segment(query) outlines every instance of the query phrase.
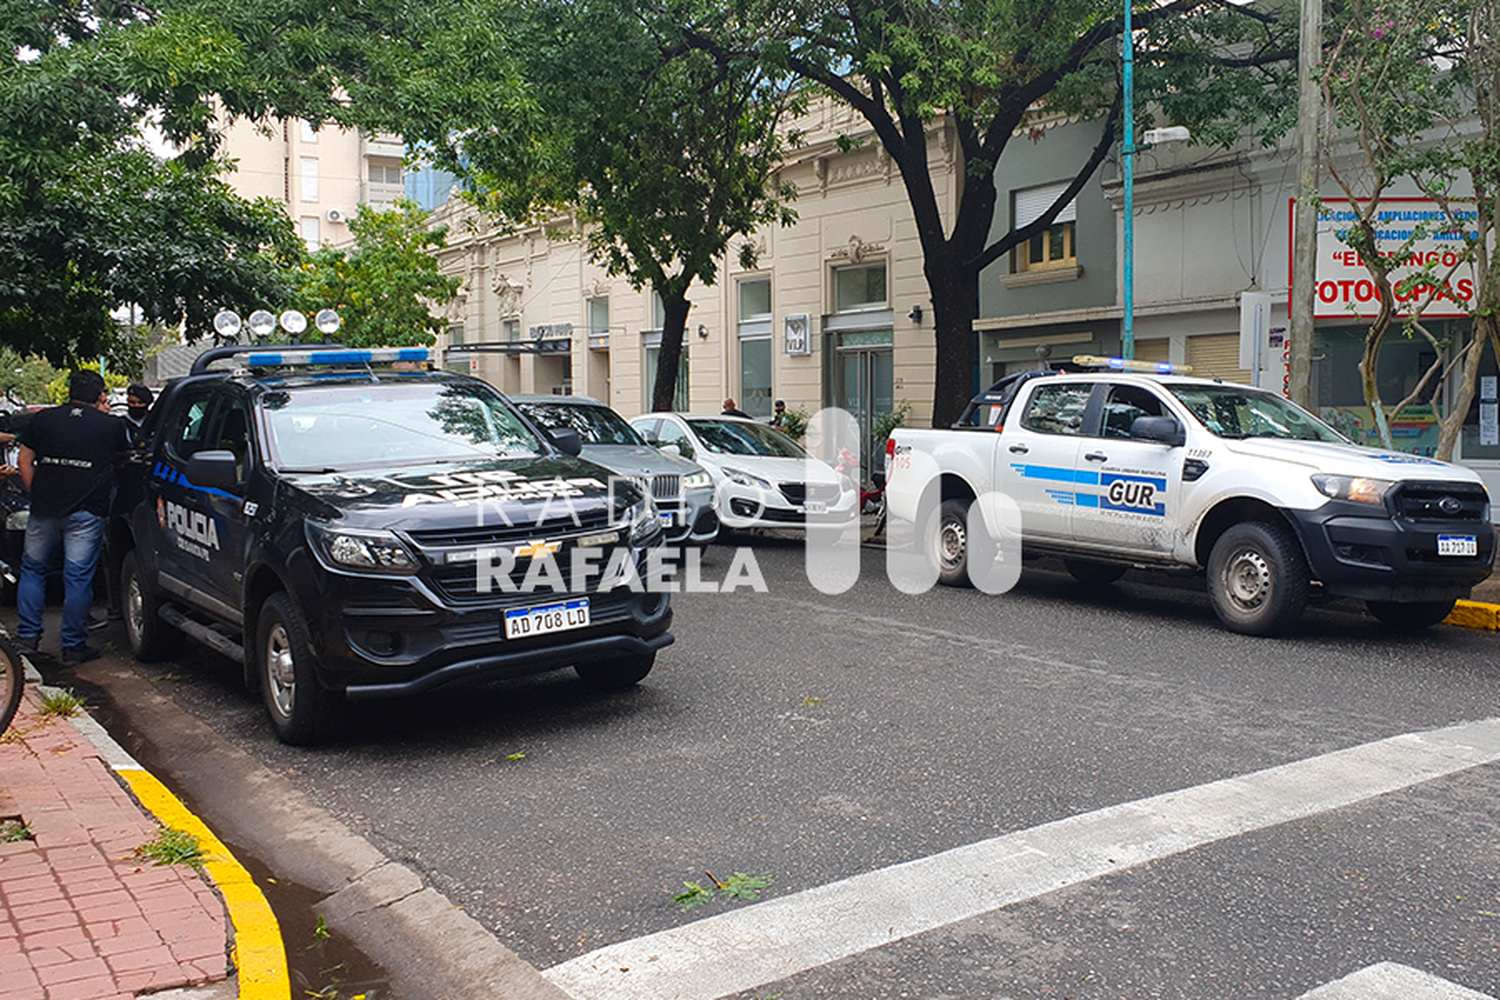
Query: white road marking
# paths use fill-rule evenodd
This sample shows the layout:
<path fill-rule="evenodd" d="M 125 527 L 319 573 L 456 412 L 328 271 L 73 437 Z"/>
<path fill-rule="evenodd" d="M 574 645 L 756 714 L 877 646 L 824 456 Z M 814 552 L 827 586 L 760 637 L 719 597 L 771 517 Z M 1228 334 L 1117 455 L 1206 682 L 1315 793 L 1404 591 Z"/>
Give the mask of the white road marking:
<path fill-rule="evenodd" d="M 1301 995 L 1297 1000 L 1496 1000 L 1489 995 L 1477 992 L 1409 966 L 1386 962 L 1373 965 Z"/>
<path fill-rule="evenodd" d="M 1421 733 L 1402 735 L 1249 774 L 1109 807 L 835 882 L 597 950 L 543 971 L 544 977 L 580 1000 L 710 1000 L 748 990 L 864 951 L 1107 874 L 1219 840 L 1341 807 L 1500 759 L 1500 718 Z"/>

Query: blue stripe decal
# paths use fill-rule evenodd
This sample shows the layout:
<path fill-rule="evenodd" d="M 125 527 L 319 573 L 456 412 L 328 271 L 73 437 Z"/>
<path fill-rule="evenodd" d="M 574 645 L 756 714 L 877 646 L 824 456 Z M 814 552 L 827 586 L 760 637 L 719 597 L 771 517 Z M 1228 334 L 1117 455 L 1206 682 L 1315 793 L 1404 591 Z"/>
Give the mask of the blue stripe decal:
<path fill-rule="evenodd" d="M 1099 474 L 1092 471 L 1030 465 L 1015 463 L 1010 467 L 1023 478 L 1087 485 L 1099 485 Z"/>
<path fill-rule="evenodd" d="M 1100 506 L 1100 497 L 1095 494 L 1078 494 L 1076 503 L 1078 507 L 1097 508 Z"/>
<path fill-rule="evenodd" d="M 218 488 L 196 486 L 184 475 L 174 468 L 162 462 L 158 462 L 153 471 L 154 477 L 194 491 L 235 501 L 240 500 L 238 496 Z"/>

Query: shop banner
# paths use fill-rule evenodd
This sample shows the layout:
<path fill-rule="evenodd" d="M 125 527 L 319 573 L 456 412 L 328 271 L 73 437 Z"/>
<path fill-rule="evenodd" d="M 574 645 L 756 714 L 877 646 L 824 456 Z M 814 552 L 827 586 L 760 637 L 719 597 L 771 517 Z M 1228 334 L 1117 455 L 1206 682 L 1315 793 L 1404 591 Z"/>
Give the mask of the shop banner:
<path fill-rule="evenodd" d="M 1467 316 L 1474 303 L 1476 288 L 1472 263 L 1457 264 L 1465 243 L 1458 232 L 1441 232 L 1448 220 L 1445 212 L 1431 199 L 1385 198 L 1378 215 L 1377 243 L 1383 254 L 1400 254 L 1405 262 L 1391 271 L 1393 290 L 1402 279 L 1427 264 L 1433 264 L 1435 275 L 1443 284 L 1438 296 L 1423 310 L 1423 316 L 1433 318 Z M 1342 241 L 1343 234 L 1357 218 L 1349 200 L 1329 198 L 1323 201 L 1317 225 L 1316 292 L 1313 311 L 1317 318 L 1375 317 L 1379 311 L 1378 294 L 1359 254 Z M 1423 285 L 1397 295 L 1397 316 L 1406 315 L 1412 303 L 1426 301 L 1432 287 Z M 1459 213 L 1466 228 L 1472 229 L 1475 214 L 1469 201 Z M 1425 234 L 1409 247 L 1405 244 L 1419 231 Z"/>

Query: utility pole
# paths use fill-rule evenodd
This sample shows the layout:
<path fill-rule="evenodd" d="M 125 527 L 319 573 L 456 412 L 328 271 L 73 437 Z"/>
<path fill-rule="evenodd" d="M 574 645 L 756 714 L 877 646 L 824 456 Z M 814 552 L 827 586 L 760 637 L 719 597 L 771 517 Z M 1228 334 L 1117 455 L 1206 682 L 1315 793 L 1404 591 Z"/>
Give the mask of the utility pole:
<path fill-rule="evenodd" d="M 1314 329 L 1314 306 L 1316 263 L 1316 227 L 1318 207 L 1318 182 L 1320 97 L 1318 83 L 1313 79 L 1314 70 L 1321 62 L 1322 34 L 1322 0 L 1300 0 L 1298 135 L 1298 189 L 1293 232 L 1293 280 L 1289 300 L 1290 337 L 1289 356 L 1289 394 L 1292 401 L 1304 407 L 1311 407 L 1311 366 Z"/>

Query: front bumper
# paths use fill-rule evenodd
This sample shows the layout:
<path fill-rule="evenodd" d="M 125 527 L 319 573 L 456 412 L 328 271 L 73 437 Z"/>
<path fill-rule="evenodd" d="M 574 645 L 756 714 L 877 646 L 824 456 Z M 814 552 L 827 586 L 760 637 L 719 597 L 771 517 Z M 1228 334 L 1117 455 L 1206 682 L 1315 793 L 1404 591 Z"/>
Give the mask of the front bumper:
<path fill-rule="evenodd" d="M 324 572 L 320 575 L 320 614 L 313 629 L 320 683 L 355 700 L 410 695 L 455 681 L 517 677 L 573 665 L 645 654 L 665 647 L 674 641 L 669 629 L 672 617 L 668 593 L 635 593 L 622 586 L 608 591 L 577 594 L 504 592 L 455 598 L 451 592 L 440 593 L 418 577 L 357 577 Z M 515 639 L 505 638 L 505 611 L 556 604 L 575 597 L 587 597 L 591 603 L 589 626 Z"/>
<path fill-rule="evenodd" d="M 1313 575 L 1329 594 L 1348 598 L 1406 603 L 1468 597 L 1472 587 L 1490 575 L 1495 553 L 1496 532 L 1487 519 L 1416 519 L 1396 516 L 1362 503 L 1331 501 L 1315 510 L 1291 512 Z M 1438 536 L 1472 537 L 1475 541 L 1475 555 L 1439 555 Z"/>

